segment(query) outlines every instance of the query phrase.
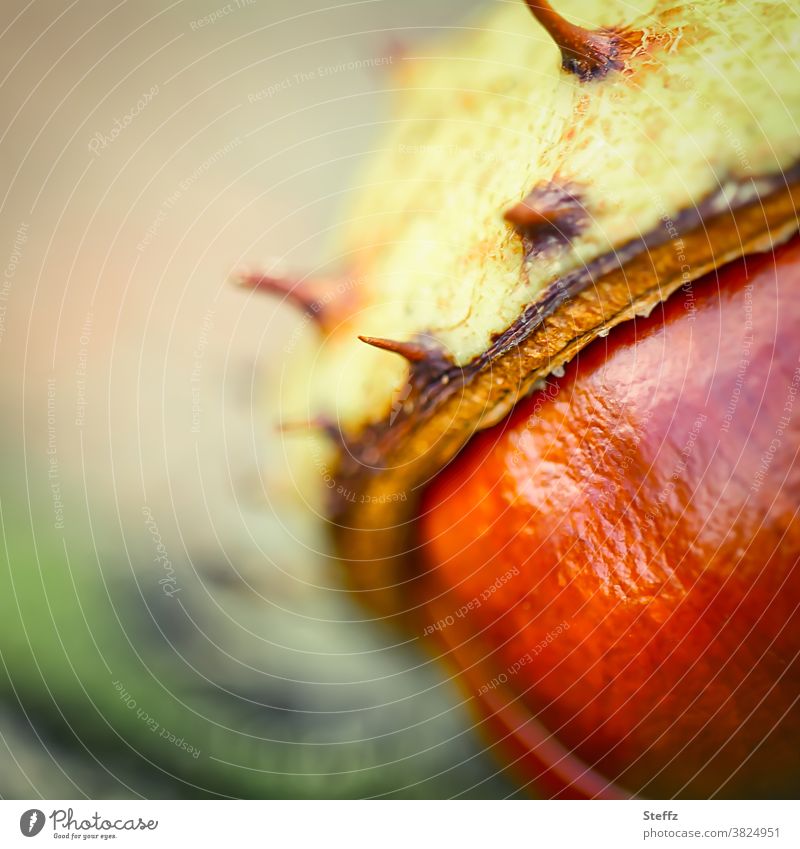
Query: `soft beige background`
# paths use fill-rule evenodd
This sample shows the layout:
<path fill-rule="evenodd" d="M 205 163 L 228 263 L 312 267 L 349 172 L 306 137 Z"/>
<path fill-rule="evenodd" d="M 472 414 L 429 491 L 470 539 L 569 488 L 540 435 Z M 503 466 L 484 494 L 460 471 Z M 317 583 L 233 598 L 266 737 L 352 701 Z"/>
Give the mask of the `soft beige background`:
<path fill-rule="evenodd" d="M 281 259 L 292 269 L 326 268 L 338 218 L 364 157 L 380 142 L 381 124 L 390 119 L 392 72 L 417 45 L 471 20 L 476 2 L 367 0 L 330 4 L 276 0 L 220 2 L 6 2 L 0 32 L 0 191 L 0 355 L 2 359 L 2 536 L 0 711 L 0 793 L 5 796 L 248 795 L 503 795 L 512 791 L 483 747 L 459 690 L 412 643 L 380 629 L 331 582 L 323 537 L 309 532 L 302 500 L 284 480 L 284 453 L 270 400 L 299 320 L 292 311 L 229 286 L 231 270 Z M 360 59 L 378 60 L 383 66 L 320 73 L 318 69 Z M 89 149 L 97 134 L 108 137 L 127 113 L 129 125 L 103 148 Z M 137 112 L 137 100 L 153 90 L 153 97 Z"/>

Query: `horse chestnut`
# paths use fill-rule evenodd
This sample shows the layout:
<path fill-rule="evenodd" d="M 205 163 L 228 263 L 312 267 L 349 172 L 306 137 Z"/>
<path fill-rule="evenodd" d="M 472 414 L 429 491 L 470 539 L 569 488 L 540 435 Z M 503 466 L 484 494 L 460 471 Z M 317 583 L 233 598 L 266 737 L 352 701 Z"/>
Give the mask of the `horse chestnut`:
<path fill-rule="evenodd" d="M 798 588 L 800 466 L 800 364 L 793 329 L 800 316 L 800 246 L 796 208 L 800 197 L 800 20 L 787 4 L 636 2 L 564 0 L 564 17 L 545 2 L 507 4 L 438 56 L 404 62 L 400 113 L 367 176 L 339 250 L 349 263 L 340 278 L 284 280 L 254 273 L 244 282 L 295 301 L 320 326 L 321 346 L 303 380 L 286 381 L 285 415 L 303 417 L 332 439 L 327 456 L 305 451 L 324 472 L 332 534 L 352 588 L 367 605 L 418 636 L 432 637 L 484 712 L 486 733 L 523 780 L 552 795 L 789 796 L 800 790 L 791 759 L 800 735 Z"/>

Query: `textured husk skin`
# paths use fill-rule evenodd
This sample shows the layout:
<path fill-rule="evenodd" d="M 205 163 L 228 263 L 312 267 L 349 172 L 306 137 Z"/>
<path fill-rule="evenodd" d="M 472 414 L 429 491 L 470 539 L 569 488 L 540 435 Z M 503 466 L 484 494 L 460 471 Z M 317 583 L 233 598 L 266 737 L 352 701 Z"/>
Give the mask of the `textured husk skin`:
<path fill-rule="evenodd" d="M 706 203 L 705 214 L 731 197 L 739 206 L 757 177 L 780 178 L 800 156 L 795 116 L 800 112 L 800 20 L 785 2 L 706 0 L 684 5 L 671 0 L 559 0 L 557 11 L 580 26 L 625 32 L 632 46 L 622 68 L 588 81 L 564 70 L 557 47 L 521 1 L 487 5 L 486 15 L 454 25 L 453 35 L 397 63 L 396 106 L 361 176 L 354 180 L 348 204 L 332 232 L 331 256 L 346 283 L 350 313 L 326 324 L 311 363 L 295 355 L 291 363 L 297 388 L 281 391 L 281 418 L 301 421 L 321 415 L 336 423 L 349 444 L 369 440 L 371 429 L 393 418 L 404 401 L 409 372 L 403 359 L 361 343 L 360 335 L 414 343 L 425 337 L 439 353 L 428 377 L 434 377 L 443 358 L 465 369 L 510 340 L 507 334 L 523 313 L 551 299 L 553 283 L 580 277 L 584 267 L 601 274 L 601 264 L 646 236 L 654 240 Z M 507 214 L 530 198 L 543 221 L 556 214 L 551 232 L 523 233 Z M 569 218 L 559 215 L 566 199 Z"/>

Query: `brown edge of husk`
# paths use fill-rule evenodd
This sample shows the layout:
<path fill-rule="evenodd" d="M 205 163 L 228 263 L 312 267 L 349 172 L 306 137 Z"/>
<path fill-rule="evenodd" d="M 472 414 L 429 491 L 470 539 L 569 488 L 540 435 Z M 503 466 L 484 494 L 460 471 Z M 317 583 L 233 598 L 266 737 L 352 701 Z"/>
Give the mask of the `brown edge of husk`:
<path fill-rule="evenodd" d="M 768 192 L 742 205 L 705 215 L 684 215 L 665 241 L 642 240 L 638 253 L 622 249 L 587 268 L 585 278 L 566 286 L 560 280 L 552 284 L 538 303 L 550 303 L 550 312 L 538 311 L 531 322 L 530 307 L 483 357 L 463 368 L 424 375 L 424 380 L 412 383 L 411 414 L 371 426 L 357 439 L 344 444 L 335 478 L 337 498 L 330 515 L 337 552 L 345 565 L 345 583 L 381 618 L 406 618 L 414 613 L 421 570 L 420 543 L 414 529 L 420 495 L 426 484 L 464 447 L 474 433 L 500 421 L 537 382 L 568 361 L 596 337 L 636 315 L 644 315 L 676 291 L 718 267 L 747 254 L 764 251 L 789 238 L 797 230 L 800 183 L 795 169 L 774 180 Z"/>

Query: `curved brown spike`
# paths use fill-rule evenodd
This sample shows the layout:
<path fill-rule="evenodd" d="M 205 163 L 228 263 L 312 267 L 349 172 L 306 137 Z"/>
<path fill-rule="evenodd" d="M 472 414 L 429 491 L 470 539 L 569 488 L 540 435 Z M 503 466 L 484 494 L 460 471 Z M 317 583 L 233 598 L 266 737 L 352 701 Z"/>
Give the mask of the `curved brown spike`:
<path fill-rule="evenodd" d="M 240 286 L 283 298 L 296 306 L 322 330 L 328 332 L 350 317 L 355 312 L 359 281 L 350 277 L 310 278 L 290 278 L 259 273 L 241 273 L 236 280 Z"/>
<path fill-rule="evenodd" d="M 522 239 L 528 257 L 541 252 L 562 247 L 571 243 L 583 230 L 588 222 L 589 216 L 582 200 L 583 194 L 581 187 L 574 183 L 560 184 L 556 182 L 546 182 L 536 186 L 527 196 L 504 213 L 504 219 L 513 226 L 518 236 Z"/>
<path fill-rule="evenodd" d="M 297 306 L 308 316 L 318 322 L 322 324 L 322 308 L 317 298 L 312 295 L 307 285 L 300 281 L 292 279 L 256 273 L 240 274 L 236 281 L 241 287 L 267 293 L 271 295 L 283 297 Z"/>
<path fill-rule="evenodd" d="M 624 54 L 631 52 L 633 48 L 626 37 L 622 33 L 611 30 L 590 30 L 571 23 L 556 12 L 547 0 L 526 0 L 526 4 L 536 19 L 548 32 L 560 49 L 562 57 L 562 68 L 576 74 L 580 79 L 585 80 L 603 77 L 611 70 L 620 70 L 623 66 Z"/>
<path fill-rule="evenodd" d="M 358 339 L 367 344 L 380 349 L 401 355 L 411 362 L 415 363 L 427 360 L 431 355 L 430 350 L 424 346 L 413 342 L 403 342 L 384 338 L 359 335 Z"/>
<path fill-rule="evenodd" d="M 336 423 L 326 415 L 319 415 L 305 421 L 289 421 L 276 423 L 275 428 L 281 433 L 298 433 L 319 430 L 324 431 L 326 435 L 334 441 L 341 444 L 344 440 L 340 430 Z"/>
<path fill-rule="evenodd" d="M 509 209 L 504 214 L 504 219 L 513 226 L 520 235 L 528 235 L 545 230 L 552 230 L 557 231 L 561 229 L 560 222 L 564 221 L 568 216 L 574 213 L 574 209 L 566 206 L 545 211 L 538 210 L 528 205 L 525 201 L 521 201 Z"/>

